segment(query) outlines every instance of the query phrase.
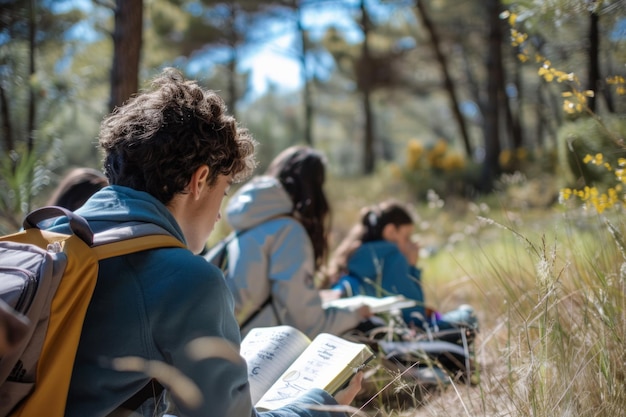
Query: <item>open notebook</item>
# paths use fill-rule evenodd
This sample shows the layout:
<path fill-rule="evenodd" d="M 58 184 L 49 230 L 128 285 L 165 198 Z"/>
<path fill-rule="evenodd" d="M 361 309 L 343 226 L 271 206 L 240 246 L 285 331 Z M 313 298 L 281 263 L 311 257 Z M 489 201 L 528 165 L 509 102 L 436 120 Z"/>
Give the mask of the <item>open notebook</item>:
<path fill-rule="evenodd" d="M 373 313 L 381 313 L 415 306 L 418 302 L 406 298 L 400 295 L 395 296 L 377 297 L 362 295 L 357 295 L 351 297 L 331 299 L 324 301 L 323 306 L 325 308 L 333 307 L 344 308 L 355 310 L 364 305 L 368 305 Z"/>
<path fill-rule="evenodd" d="M 312 388 L 321 388 L 332 394 L 344 387 L 358 369 L 374 357 L 372 350 L 365 344 L 354 343 L 334 335 L 323 333 L 312 340 L 298 330 L 290 326 L 278 326 L 252 329 L 243 340 L 241 346 L 241 354 L 247 362 L 252 401 L 259 410 L 271 410 L 290 403 L 303 393 Z"/>

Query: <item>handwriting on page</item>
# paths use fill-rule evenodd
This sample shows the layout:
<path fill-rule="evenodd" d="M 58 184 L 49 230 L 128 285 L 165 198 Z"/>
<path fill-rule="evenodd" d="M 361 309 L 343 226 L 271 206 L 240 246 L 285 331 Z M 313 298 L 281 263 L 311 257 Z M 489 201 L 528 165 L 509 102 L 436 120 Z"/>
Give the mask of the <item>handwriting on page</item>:
<path fill-rule="evenodd" d="M 264 401 L 271 402 L 276 401 L 280 402 L 297 397 L 304 392 L 314 387 L 324 387 L 337 375 L 337 370 L 346 366 L 354 357 L 359 348 L 351 348 L 352 344 L 344 344 L 340 339 L 326 340 L 315 339 L 304 354 L 297 359 L 269 393 L 264 397 Z"/>
<path fill-rule="evenodd" d="M 286 328 L 279 327 L 271 330 L 265 329 L 253 329 L 241 346 L 241 354 L 245 359 L 248 365 L 248 372 L 251 383 L 251 396 L 254 404 L 263 394 L 278 378 L 304 349 L 308 345 L 308 340 L 298 340 L 298 334 Z"/>
<path fill-rule="evenodd" d="M 276 357 L 277 351 L 279 351 L 286 348 L 286 340 L 290 337 L 290 333 L 287 331 L 275 331 L 277 332 L 267 333 L 259 332 L 259 334 L 254 335 L 254 338 L 242 348 L 241 354 L 246 358 L 252 374 L 258 374 L 263 365 L 267 366 L 267 362 L 272 360 Z"/>

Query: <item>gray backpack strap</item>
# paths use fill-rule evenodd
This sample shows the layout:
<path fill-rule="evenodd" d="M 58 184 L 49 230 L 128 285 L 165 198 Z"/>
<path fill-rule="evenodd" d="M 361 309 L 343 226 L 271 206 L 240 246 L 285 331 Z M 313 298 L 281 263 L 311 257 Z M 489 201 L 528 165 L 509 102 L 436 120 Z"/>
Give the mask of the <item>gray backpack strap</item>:
<path fill-rule="evenodd" d="M 93 246 L 99 246 L 122 240 L 127 240 L 133 238 L 154 235 L 161 235 L 172 236 L 172 234 L 165 229 L 155 224 L 138 222 L 127 222 L 113 228 L 95 234 L 93 240 Z"/>
<path fill-rule="evenodd" d="M 73 233 L 82 239 L 87 245 L 91 246 L 93 243 L 93 233 L 87 221 L 73 212 L 65 208 L 57 206 L 47 206 L 34 210 L 27 215 L 23 223 L 23 228 L 26 230 L 31 228 L 35 228 L 39 229 L 39 225 L 42 221 L 57 217 L 61 217 L 66 216 L 69 220 L 69 225 Z"/>

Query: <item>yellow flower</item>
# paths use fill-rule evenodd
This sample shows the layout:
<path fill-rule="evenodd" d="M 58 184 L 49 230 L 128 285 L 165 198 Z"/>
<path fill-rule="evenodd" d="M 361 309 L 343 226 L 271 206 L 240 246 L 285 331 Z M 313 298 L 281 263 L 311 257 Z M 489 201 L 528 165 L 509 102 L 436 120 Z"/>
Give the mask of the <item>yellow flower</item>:
<path fill-rule="evenodd" d="M 626 79 L 624 77 L 615 75 L 617 76 L 609 77 L 607 77 L 607 83 L 610 84 L 622 84 L 626 83 Z"/>
<path fill-rule="evenodd" d="M 575 78 L 573 73 L 566 73 L 562 71 L 554 70 L 553 73 L 557 78 L 557 82 L 568 81 L 573 81 Z"/>
<path fill-rule="evenodd" d="M 598 153 L 595 155 L 594 162 L 596 165 L 599 165 L 603 163 L 603 154 L 599 153 Z"/>
<path fill-rule="evenodd" d="M 407 144 L 407 168 L 411 170 L 417 170 L 420 166 L 420 160 L 424 152 L 424 148 L 422 144 L 419 140 L 415 139 L 411 139 Z"/>
<path fill-rule="evenodd" d="M 463 168 L 465 163 L 464 158 L 460 154 L 456 153 L 449 153 L 444 156 L 442 163 L 443 169 L 447 171 L 452 171 Z"/>
<path fill-rule="evenodd" d="M 398 165 L 399 164 L 393 163 L 391 164 L 390 164 L 389 168 L 391 172 L 391 176 L 396 179 L 401 179 L 402 177 L 402 171 Z"/>
<path fill-rule="evenodd" d="M 508 22 L 511 26 L 515 24 L 517 18 L 517 14 L 511 12 L 508 18 Z"/>
<path fill-rule="evenodd" d="M 566 113 L 571 114 L 576 113 L 576 105 L 572 102 L 568 100 L 564 100 L 563 105 L 563 109 Z"/>
<path fill-rule="evenodd" d="M 554 77 L 553 73 L 550 70 L 550 69 L 544 66 L 543 66 L 539 68 L 538 73 L 539 76 L 544 78 L 546 80 L 545 81 L 549 82 L 553 81 Z"/>
<path fill-rule="evenodd" d="M 505 167 L 506 167 L 512 162 L 513 158 L 513 154 L 510 149 L 505 149 L 500 152 L 499 159 L 498 157 L 500 166 Z"/>
<path fill-rule="evenodd" d="M 439 139 L 435 144 L 435 145 L 432 150 L 433 153 L 437 155 L 444 155 L 447 149 L 447 144 L 445 140 L 441 139 Z"/>
<path fill-rule="evenodd" d="M 511 33 L 512 45 L 514 46 L 518 46 L 522 44 L 527 38 L 528 35 L 524 33 L 520 32 L 515 29 L 511 29 Z"/>

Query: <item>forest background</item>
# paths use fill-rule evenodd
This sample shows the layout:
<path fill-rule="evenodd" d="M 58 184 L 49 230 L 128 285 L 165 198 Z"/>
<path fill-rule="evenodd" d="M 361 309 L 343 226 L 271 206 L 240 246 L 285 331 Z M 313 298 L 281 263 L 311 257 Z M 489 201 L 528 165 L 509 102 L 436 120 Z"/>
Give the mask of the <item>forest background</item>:
<path fill-rule="evenodd" d="M 328 155 L 330 174 L 328 189 L 334 211 L 334 244 L 357 218 L 360 207 L 391 197 L 403 199 L 415 209 L 428 300 L 444 310 L 466 301 L 476 306 L 483 328 L 477 353 L 483 367 L 479 387 L 454 385 L 433 398 L 394 378 L 393 392 L 411 391 L 410 412 L 381 394 L 368 403 L 381 415 L 400 413 L 436 415 L 626 415 L 624 336 L 625 246 L 622 237 L 624 143 L 626 2 L 579 0 L 431 0 L 278 0 L 274 1 L 110 0 L 0 0 L 0 233 L 17 230 L 26 211 L 43 204 L 64 173 L 73 166 L 101 167 L 95 144 L 101 119 L 136 92 L 165 66 L 174 66 L 206 87 L 218 90 L 240 122 L 252 131 L 259 142 L 260 171 L 281 149 L 293 144 L 308 143 Z M 259 92 L 249 57 L 267 46 L 297 65 L 297 88 L 285 89 L 278 82 Z M 221 221 L 214 240 L 229 232 Z M 268 72 L 284 74 L 280 62 Z"/>

